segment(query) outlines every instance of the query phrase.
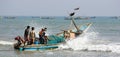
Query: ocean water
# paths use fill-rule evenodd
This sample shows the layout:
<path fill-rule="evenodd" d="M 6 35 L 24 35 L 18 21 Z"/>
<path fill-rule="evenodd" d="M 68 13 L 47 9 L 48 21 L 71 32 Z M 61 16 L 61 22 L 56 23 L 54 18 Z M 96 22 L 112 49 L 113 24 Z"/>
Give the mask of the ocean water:
<path fill-rule="evenodd" d="M 53 50 L 35 51 L 23 51 L 21 52 L 17 50 L 14 50 L 13 45 L 15 41 L 14 40 L 15 37 L 19 35 L 22 36 L 23 36 L 24 32 L 24 30 L 28 24 L 29 25 L 32 27 L 35 27 L 36 36 L 38 37 L 38 33 L 41 28 L 45 27 L 49 28 L 48 29 L 46 33 L 48 34 L 46 35 L 50 35 L 58 33 L 62 30 L 70 29 L 71 20 L 65 20 L 63 16 L 55 16 L 54 18 L 48 19 L 42 19 L 38 17 L 24 16 L 18 16 L 15 18 L 7 18 L 1 17 L 0 20 L 0 57 L 54 57 L 52 56 L 57 57 L 120 57 L 120 18 L 104 17 L 103 16 L 99 17 L 86 19 L 76 20 L 75 21 L 77 25 L 80 25 L 88 23 L 92 23 L 92 25 L 88 30 L 88 31 L 81 36 L 80 36 L 73 40 L 66 41 L 66 43 L 58 45 L 60 47 L 57 49 Z M 73 26 L 72 28 L 74 28 Z"/>

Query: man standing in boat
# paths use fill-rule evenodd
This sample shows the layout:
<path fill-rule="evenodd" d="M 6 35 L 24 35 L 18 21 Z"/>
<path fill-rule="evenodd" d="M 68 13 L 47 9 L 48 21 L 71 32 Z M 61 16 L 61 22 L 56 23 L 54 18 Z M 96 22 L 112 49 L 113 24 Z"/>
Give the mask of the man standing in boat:
<path fill-rule="evenodd" d="M 32 27 L 30 33 L 30 38 L 32 39 L 29 39 L 33 41 L 31 41 L 32 43 L 33 44 L 34 44 L 35 38 L 35 33 L 34 29 L 36 28 Z"/>
<path fill-rule="evenodd" d="M 30 30 L 30 26 L 27 26 L 27 27 L 24 32 L 24 38 L 25 42 L 28 41 L 29 41 L 29 36 Z"/>
<path fill-rule="evenodd" d="M 41 30 L 39 33 L 39 36 L 40 44 L 44 44 L 45 40 L 44 38 L 45 36 L 45 31 L 48 29 L 46 28 L 42 29 Z"/>

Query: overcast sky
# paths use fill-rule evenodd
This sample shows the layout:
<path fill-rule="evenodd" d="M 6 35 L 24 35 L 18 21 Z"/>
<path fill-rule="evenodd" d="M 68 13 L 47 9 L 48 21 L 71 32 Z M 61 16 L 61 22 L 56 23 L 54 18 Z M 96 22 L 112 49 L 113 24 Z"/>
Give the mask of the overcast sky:
<path fill-rule="evenodd" d="M 86 16 L 120 16 L 120 0 L 0 0 L 0 15 L 3 16 L 7 16 L 5 15 L 10 16 L 68 16 L 68 13 L 72 12 L 74 8 L 79 7 L 80 7 L 80 10 L 76 12 L 78 13 L 75 15 Z"/>

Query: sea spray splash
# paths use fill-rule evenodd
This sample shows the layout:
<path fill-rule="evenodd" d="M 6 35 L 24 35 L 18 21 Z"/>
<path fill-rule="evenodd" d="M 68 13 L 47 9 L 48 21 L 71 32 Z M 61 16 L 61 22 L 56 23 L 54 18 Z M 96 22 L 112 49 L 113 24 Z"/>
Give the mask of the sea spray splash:
<path fill-rule="evenodd" d="M 61 48 L 65 48 L 63 49 L 70 48 L 74 50 L 76 50 L 80 48 L 84 45 L 86 45 L 91 44 L 92 38 L 94 38 L 96 36 L 96 33 L 95 32 L 91 32 L 89 33 L 85 33 L 74 39 L 73 39 L 66 41 L 66 43 L 65 44 L 61 44 L 60 47 Z M 82 49 L 83 49 L 83 48 L 82 47 Z M 93 37 L 93 36 L 94 36 L 94 37 Z"/>
<path fill-rule="evenodd" d="M 103 44 L 105 43 L 99 44 L 95 44 L 91 42 L 96 41 L 96 40 L 95 40 L 91 37 L 96 37 L 97 36 L 96 33 L 92 32 L 90 33 L 88 33 L 83 36 L 77 37 L 78 38 L 71 40 L 65 42 L 67 43 L 59 45 L 59 48 L 62 49 L 69 49 L 76 50 L 80 50 L 85 51 L 83 50 L 90 51 L 99 51 L 112 52 L 120 53 L 120 43 L 113 43 Z M 98 42 L 99 41 L 97 41 L 97 42 Z"/>
<path fill-rule="evenodd" d="M 83 45 L 88 45 L 93 44 L 91 43 L 92 41 L 92 37 L 96 36 L 97 35 L 93 32 L 89 33 L 86 33 L 81 36 L 81 35 L 75 39 L 71 40 L 66 42 L 67 45 L 74 50 L 79 50 L 77 49 L 82 50 L 80 49 L 84 50 L 85 48 L 84 49 L 85 46 L 83 48 Z"/>

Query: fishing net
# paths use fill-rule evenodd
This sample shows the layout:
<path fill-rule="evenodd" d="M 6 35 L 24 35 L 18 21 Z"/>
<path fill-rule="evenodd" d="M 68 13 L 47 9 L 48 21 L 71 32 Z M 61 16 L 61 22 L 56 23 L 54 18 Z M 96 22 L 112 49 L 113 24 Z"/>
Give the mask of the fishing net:
<path fill-rule="evenodd" d="M 57 44 L 65 41 L 65 38 L 62 36 L 50 35 L 49 37 L 48 35 L 48 40 L 47 44 Z"/>

